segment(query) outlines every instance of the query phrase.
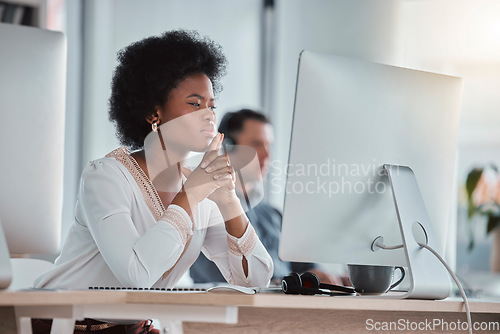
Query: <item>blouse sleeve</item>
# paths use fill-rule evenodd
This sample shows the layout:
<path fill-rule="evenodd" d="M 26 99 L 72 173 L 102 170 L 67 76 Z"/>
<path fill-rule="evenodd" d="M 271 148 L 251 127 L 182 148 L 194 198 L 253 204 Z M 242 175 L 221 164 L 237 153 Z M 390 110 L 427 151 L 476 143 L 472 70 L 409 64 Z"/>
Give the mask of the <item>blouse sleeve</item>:
<path fill-rule="evenodd" d="M 210 220 L 207 231 L 203 248 L 203 252 L 208 259 L 214 261 L 217 266 L 226 280 L 231 284 L 252 287 L 263 287 L 268 286 L 273 273 L 273 263 L 270 256 L 256 234 L 250 222 L 245 232 L 241 238 L 237 238 L 231 235 L 226 232 L 223 218 L 217 206 L 213 203 Z M 243 272 L 242 261 L 244 256 L 248 263 L 248 276 Z"/>
<path fill-rule="evenodd" d="M 180 206 L 170 205 L 162 219 L 141 234 L 131 218 L 131 203 L 134 199 L 131 186 L 122 171 L 115 164 L 98 161 L 89 165 L 83 173 L 79 199 L 83 216 L 99 250 L 110 269 L 123 286 L 138 287 L 151 287 L 162 275 L 166 271 L 174 265 L 181 255 L 188 239 L 192 233 L 192 223 L 187 213 Z"/>

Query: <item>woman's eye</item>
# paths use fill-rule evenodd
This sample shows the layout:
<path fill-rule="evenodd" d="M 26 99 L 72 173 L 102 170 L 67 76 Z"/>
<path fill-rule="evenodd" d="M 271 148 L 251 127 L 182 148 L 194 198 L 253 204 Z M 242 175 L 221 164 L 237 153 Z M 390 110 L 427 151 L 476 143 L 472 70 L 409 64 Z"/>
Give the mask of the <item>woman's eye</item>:
<path fill-rule="evenodd" d="M 190 102 L 187 104 L 194 106 L 198 108 L 200 107 L 200 103 Z M 218 107 L 212 106 L 207 107 L 213 111 L 216 111 L 214 110 Z"/>

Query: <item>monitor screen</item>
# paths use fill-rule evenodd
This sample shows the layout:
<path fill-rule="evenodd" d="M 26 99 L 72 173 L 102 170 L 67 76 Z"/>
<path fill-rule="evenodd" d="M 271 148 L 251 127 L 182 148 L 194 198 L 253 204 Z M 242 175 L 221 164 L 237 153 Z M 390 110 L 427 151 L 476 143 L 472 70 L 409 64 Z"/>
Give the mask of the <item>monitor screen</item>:
<path fill-rule="evenodd" d="M 0 44 L 2 49 L 0 59 L 0 98 L 1 104 L 0 139 L 2 154 L 2 162 L 0 166 L 0 217 L 11 254 L 55 254 L 59 251 L 61 228 L 64 132 L 65 117 L 66 41 L 63 33 L 10 24 L 0 24 Z"/>
<path fill-rule="evenodd" d="M 404 250 L 373 252 L 370 245 L 377 236 L 383 236 L 386 245 L 402 244 L 402 238 L 390 186 L 382 168 L 384 164 L 406 165 L 413 169 L 439 245 L 444 249 L 451 205 L 462 89 L 462 79 L 455 77 L 374 63 L 355 59 L 303 51 L 299 63 L 286 186 L 282 232 L 279 252 L 282 260 L 308 262 L 353 264 L 405 265 Z"/>

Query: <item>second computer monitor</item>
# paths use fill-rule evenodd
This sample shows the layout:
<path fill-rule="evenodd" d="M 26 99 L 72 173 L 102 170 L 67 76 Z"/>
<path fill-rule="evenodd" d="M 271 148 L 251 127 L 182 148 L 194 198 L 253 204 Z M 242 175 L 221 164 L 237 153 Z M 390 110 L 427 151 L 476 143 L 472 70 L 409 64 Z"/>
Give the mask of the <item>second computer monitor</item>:
<path fill-rule="evenodd" d="M 1 105 L 0 136 L 2 159 L 0 166 L 0 215 L 9 249 L 11 254 L 58 254 L 60 245 L 63 190 L 63 175 L 66 73 L 66 38 L 63 33 L 30 27 L 10 24 L 0 24 L 0 44 L 2 48 L 0 66 L 0 101 Z"/>

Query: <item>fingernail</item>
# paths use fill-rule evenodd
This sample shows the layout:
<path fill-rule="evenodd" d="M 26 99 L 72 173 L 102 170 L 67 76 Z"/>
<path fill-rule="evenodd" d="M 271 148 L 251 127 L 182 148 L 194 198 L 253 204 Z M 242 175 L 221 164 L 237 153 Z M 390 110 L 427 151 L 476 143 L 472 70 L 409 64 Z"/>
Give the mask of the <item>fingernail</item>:
<path fill-rule="evenodd" d="M 210 172 L 214 169 L 211 167 L 207 167 L 206 170 L 208 172 Z"/>
<path fill-rule="evenodd" d="M 219 179 L 220 176 L 218 175 L 214 175 L 214 179 Z"/>
<path fill-rule="evenodd" d="M 204 161 L 203 161 L 200 166 L 202 168 L 203 168 L 207 167 L 207 163 Z"/>
<path fill-rule="evenodd" d="M 221 176 L 220 175 L 216 175 L 218 176 L 217 179 L 227 179 L 231 177 L 231 175 L 229 174 L 225 174 Z"/>

